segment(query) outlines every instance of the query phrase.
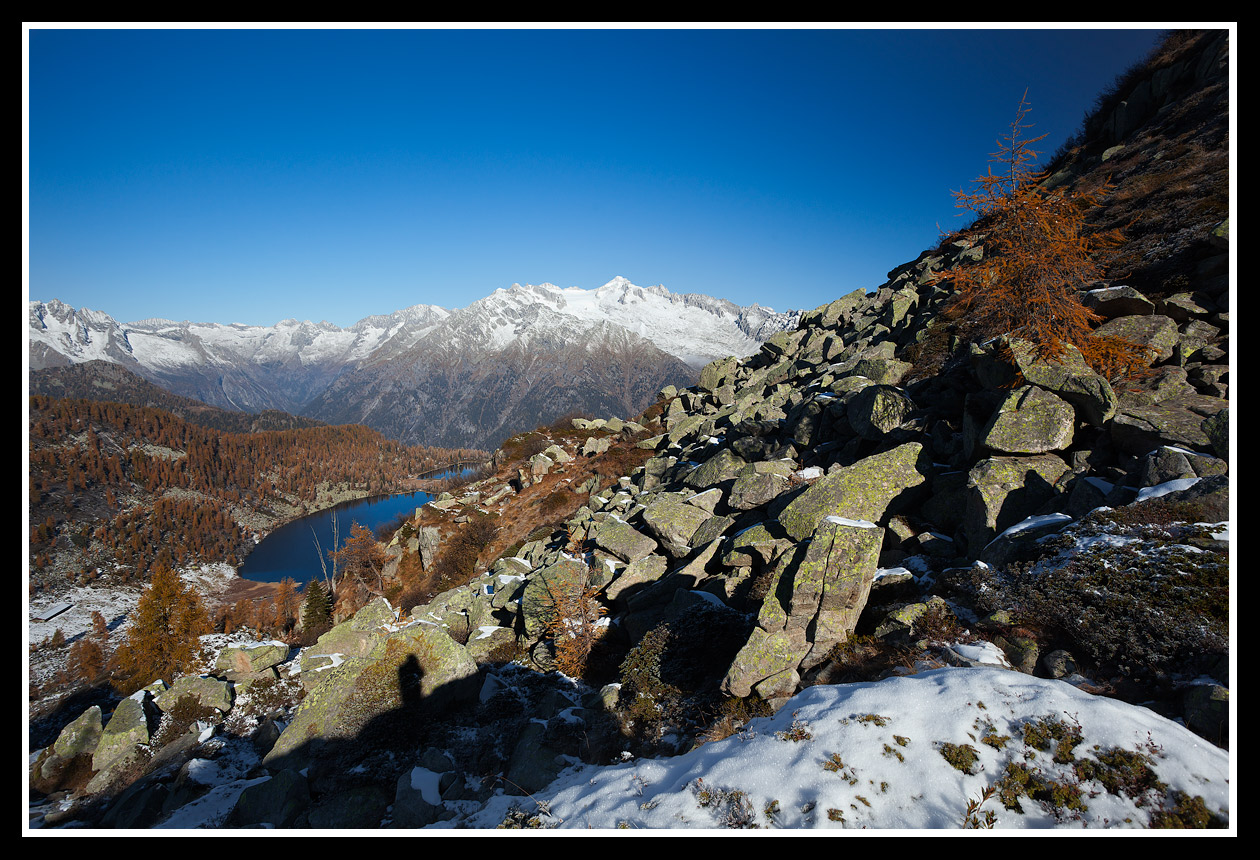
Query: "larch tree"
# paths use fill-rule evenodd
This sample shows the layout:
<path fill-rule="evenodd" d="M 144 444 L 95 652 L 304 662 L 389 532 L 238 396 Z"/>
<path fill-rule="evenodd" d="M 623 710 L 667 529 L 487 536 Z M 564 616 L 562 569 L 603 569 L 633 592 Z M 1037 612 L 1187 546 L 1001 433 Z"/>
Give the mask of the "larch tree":
<path fill-rule="evenodd" d="M 187 669 L 199 654 L 199 637 L 211 631 L 209 621 L 199 596 L 194 588 L 184 585 L 173 570 L 165 566 L 155 568 L 149 587 L 143 593 L 127 628 L 124 640 L 115 653 L 116 668 L 115 675 L 116 685 L 125 693 L 133 692 L 158 679 L 169 681 Z"/>
<path fill-rule="evenodd" d="M 340 550 L 329 554 L 342 572 L 336 584 L 336 600 L 338 614 L 343 617 L 353 614 L 375 596 L 380 596 L 384 593 L 383 571 L 387 558 L 383 548 L 376 540 L 371 530 L 354 522 L 351 529 L 351 535 Z"/>
<path fill-rule="evenodd" d="M 941 275 L 953 279 L 957 298 L 951 314 L 962 321 L 964 330 L 977 340 L 1006 335 L 1030 342 L 1039 361 L 1061 361 L 1071 345 L 1077 348 L 1096 371 L 1113 379 L 1140 371 L 1151 361 L 1144 347 L 1117 338 L 1094 335 L 1093 327 L 1102 319 L 1082 303 L 1079 291 L 1105 274 L 1096 257 L 1097 252 L 1123 241 L 1118 231 L 1088 231 L 1085 216 L 1111 188 L 1108 184 L 1092 192 L 1045 187 L 1046 174 L 1034 168 L 1038 152 L 1031 146 L 1046 136 L 1026 138 L 1028 104 L 1025 92 L 1009 133 L 1000 140 L 987 174 L 975 180 L 975 190 L 953 192 L 958 207 L 977 215 L 969 232 L 983 244 L 983 261 Z"/>

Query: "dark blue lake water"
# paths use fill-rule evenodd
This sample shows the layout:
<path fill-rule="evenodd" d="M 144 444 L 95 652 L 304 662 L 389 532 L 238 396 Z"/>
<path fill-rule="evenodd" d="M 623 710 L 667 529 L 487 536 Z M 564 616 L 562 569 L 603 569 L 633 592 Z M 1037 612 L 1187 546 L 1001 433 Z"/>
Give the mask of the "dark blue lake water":
<path fill-rule="evenodd" d="M 336 507 L 312 514 L 278 528 L 259 543 L 237 569 L 241 578 L 262 582 L 278 582 L 287 577 L 293 578 L 301 588 L 313 578 L 323 579 L 324 574 L 316 544 L 316 538 L 327 562 L 327 552 L 334 549 L 334 516 L 336 520 L 338 540 L 342 545 L 349 536 L 354 522 L 373 530 L 394 520 L 403 512 L 410 514 L 433 497 L 428 493 L 417 491 L 344 503 Z M 444 477 L 448 472 L 433 477 Z"/>

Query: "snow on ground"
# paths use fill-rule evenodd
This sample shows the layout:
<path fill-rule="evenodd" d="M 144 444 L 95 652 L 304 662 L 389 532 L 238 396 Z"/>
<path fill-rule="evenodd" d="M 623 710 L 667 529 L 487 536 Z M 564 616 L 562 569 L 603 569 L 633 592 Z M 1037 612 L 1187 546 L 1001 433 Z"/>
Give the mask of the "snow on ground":
<path fill-rule="evenodd" d="M 1230 755 L 1177 724 L 1141 707 L 1082 692 L 1071 685 L 995 667 L 937 669 L 881 681 L 807 688 L 772 717 L 751 721 L 740 734 L 672 758 L 630 760 L 611 766 L 576 765 L 563 773 L 550 787 L 527 798 L 498 794 L 483 805 L 470 800 L 446 803 L 458 816 L 434 827 L 494 829 L 516 809 L 557 830 L 687 830 L 738 826 L 793 830 L 860 829 L 895 830 L 962 829 L 970 801 L 978 801 L 977 821 L 992 811 L 994 829 L 1133 829 L 1147 827 L 1162 801 L 1149 797 L 1140 803 L 1073 774 L 1071 766 L 1052 762 L 1053 748 L 1037 750 L 1024 741 L 1023 725 L 1049 719 L 1079 730 L 1081 741 L 1072 751 L 1077 760 L 1091 759 L 1114 748 L 1147 755 L 1159 780 L 1172 789 L 1203 798 L 1208 810 L 1230 820 L 1232 808 Z M 157 826 L 163 830 L 221 827 L 241 791 L 261 778 L 247 779 L 252 753 L 228 747 L 215 761 L 189 766 L 190 777 L 210 787 L 206 795 L 174 812 Z M 1011 763 L 1021 763 L 1049 779 L 1080 790 L 1084 809 L 1058 808 L 1022 796 L 1022 813 L 1005 808 L 996 796 L 983 800 L 984 789 L 995 784 Z M 942 754 L 946 743 L 973 747 L 977 758 L 972 774 L 956 769 Z M 1001 748 L 981 742 L 981 738 L 1008 736 Z"/>
<path fill-rule="evenodd" d="M 1009 762 L 1024 762 L 1059 780 L 1073 782 L 1070 767 L 1051 762 L 1051 751 L 1036 751 L 1022 742 L 1022 723 L 1046 716 L 1080 727 L 1083 740 L 1074 752 L 1078 759 L 1112 748 L 1150 753 L 1157 776 L 1172 789 L 1203 797 L 1209 810 L 1230 817 L 1230 756 L 1176 723 L 1143 708 L 1082 692 L 1068 684 L 996 668 L 947 668 L 876 682 L 808 688 L 773 717 L 752 721 L 743 733 L 673 758 L 634 761 L 611 767 L 582 766 L 566 772 L 551 787 L 531 798 L 498 796 L 464 822 L 475 827 L 496 827 L 515 805 L 531 815 L 546 808 L 545 821 L 558 828 L 716 828 L 741 820 L 765 828 L 961 828 L 969 804 L 1002 775 Z M 1050 809 L 1024 796 L 1022 814 L 1006 809 L 993 797 L 979 808 L 996 814 L 995 828 L 1136 828 L 1148 825 L 1152 809 L 1107 793 L 1099 782 L 1080 782 L 1086 810 Z M 942 743 L 971 744 L 979 759 L 973 775 L 956 770 L 942 755 Z M 1011 736 L 1003 750 L 978 742 L 990 725 L 994 734 Z"/>

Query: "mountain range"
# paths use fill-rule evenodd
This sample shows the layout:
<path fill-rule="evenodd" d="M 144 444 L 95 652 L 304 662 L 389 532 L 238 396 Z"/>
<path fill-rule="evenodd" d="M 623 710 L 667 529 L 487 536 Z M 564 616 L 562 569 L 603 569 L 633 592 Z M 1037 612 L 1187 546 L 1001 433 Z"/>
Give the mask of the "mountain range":
<path fill-rule="evenodd" d="M 547 423 L 569 412 L 636 415 L 663 386 L 693 384 L 701 367 L 716 358 L 751 355 L 773 334 L 794 328 L 800 315 L 752 305 L 745 307 L 704 295 L 672 293 L 662 286 L 640 287 L 619 276 L 595 290 L 514 284 L 456 311 L 423 304 L 360 320 L 348 328 L 287 318 L 270 327 L 151 319 L 122 324 L 102 311 L 74 308 L 58 300 L 29 302 L 29 360 L 33 376 L 44 369 L 99 360 L 119 365 L 172 392 L 219 407 L 250 412 L 274 409 L 334 423 L 363 423 L 407 444 L 491 447 L 514 432 Z"/>

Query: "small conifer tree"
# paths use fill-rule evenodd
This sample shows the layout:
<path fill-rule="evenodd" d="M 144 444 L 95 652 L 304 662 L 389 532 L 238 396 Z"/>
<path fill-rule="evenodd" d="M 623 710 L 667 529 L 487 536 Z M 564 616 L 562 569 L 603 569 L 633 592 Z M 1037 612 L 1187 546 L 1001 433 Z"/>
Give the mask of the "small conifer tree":
<path fill-rule="evenodd" d="M 1025 92 L 1010 132 L 998 142 L 999 149 L 990 159 L 1002 168 L 977 179 L 974 192 L 954 191 L 957 206 L 978 216 L 970 231 L 983 241 L 984 261 L 941 275 L 953 279 L 957 298 L 951 312 L 973 340 L 1006 334 L 1032 343 L 1038 360 L 1062 361 L 1070 345 L 1076 347 L 1095 370 L 1112 379 L 1131 374 L 1150 364 L 1146 348 L 1117 338 L 1096 336 L 1092 328 L 1102 319 L 1081 302 L 1078 291 L 1104 274 L 1095 254 L 1123 240 L 1118 231 L 1088 232 L 1084 216 L 1112 187 L 1105 185 L 1093 192 L 1046 188 L 1042 183 L 1046 175 L 1033 169 L 1038 152 L 1030 147 L 1046 135 L 1026 139 L 1028 105 Z"/>
<path fill-rule="evenodd" d="M 308 633 L 322 630 L 328 627 L 330 622 L 330 610 L 328 596 L 317 579 L 312 579 L 306 589 L 306 596 L 303 606 L 303 629 Z"/>
<path fill-rule="evenodd" d="M 199 637 L 211 631 L 207 615 L 195 589 L 182 583 L 176 573 L 167 566 L 159 566 L 154 571 L 150 585 L 143 593 L 127 628 L 124 641 L 116 651 L 116 685 L 125 693 L 133 692 L 157 679 L 170 680 L 190 666 L 199 654 Z"/>

